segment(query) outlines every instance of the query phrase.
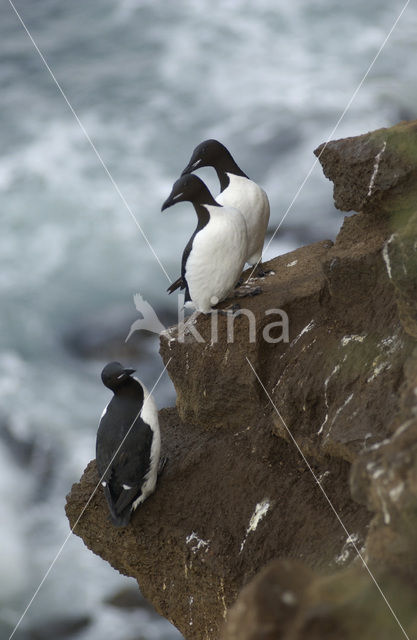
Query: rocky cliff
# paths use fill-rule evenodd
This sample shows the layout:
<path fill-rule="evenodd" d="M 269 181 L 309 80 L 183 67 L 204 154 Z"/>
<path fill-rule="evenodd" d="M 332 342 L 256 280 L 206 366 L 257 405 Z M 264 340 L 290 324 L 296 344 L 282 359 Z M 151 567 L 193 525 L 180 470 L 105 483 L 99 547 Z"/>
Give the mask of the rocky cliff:
<path fill-rule="evenodd" d="M 417 121 L 324 145 L 316 150 L 326 176 L 333 181 L 335 203 L 341 210 L 360 212 L 346 218 L 335 243 L 326 240 L 274 259 L 266 266 L 273 271 L 262 283 L 262 295 L 245 299 L 246 315 L 235 320 L 233 336 L 226 316 L 218 317 L 218 341 L 213 340 L 213 325 L 209 317 L 199 316 L 191 326 L 172 328 L 161 337 L 161 355 L 177 390 L 177 407 L 160 411 L 164 452 L 170 459 L 155 494 L 136 512 L 129 527 L 118 531 L 109 524 L 103 493 L 98 490 L 74 530 L 89 548 L 122 573 L 136 578 L 142 591 L 160 613 L 172 621 L 188 640 L 301 639 L 417 637 L 417 348 Z M 99 481 L 94 460 L 68 496 L 66 511 L 72 527 Z M 279 321 L 288 314 L 289 338 Z"/>

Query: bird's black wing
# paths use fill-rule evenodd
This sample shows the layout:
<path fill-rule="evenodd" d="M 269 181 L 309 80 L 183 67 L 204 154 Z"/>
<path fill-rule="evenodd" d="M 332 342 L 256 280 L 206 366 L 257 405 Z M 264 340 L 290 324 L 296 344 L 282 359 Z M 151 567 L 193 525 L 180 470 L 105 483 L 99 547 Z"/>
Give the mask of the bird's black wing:
<path fill-rule="evenodd" d="M 112 425 L 108 418 L 107 414 L 111 402 L 106 409 L 106 413 L 102 417 L 99 424 L 96 441 L 96 463 L 100 481 L 107 483 L 110 479 L 112 472 L 111 461 L 114 454 L 117 449 L 117 438 L 113 435 Z"/>
<path fill-rule="evenodd" d="M 96 453 L 96 463 L 101 480 L 105 483 L 104 490 L 113 523 L 117 526 L 125 526 L 129 521 L 132 502 L 140 496 L 142 484 L 150 465 L 150 457 L 153 434 L 152 430 L 144 421 L 133 414 L 124 420 L 124 424 L 115 422 L 115 416 L 110 403 L 106 414 L 101 419 L 97 436 Z M 130 487 L 126 490 L 123 485 Z M 133 427 L 129 430 L 134 421 Z"/>
<path fill-rule="evenodd" d="M 116 499 L 115 501 L 114 508 L 117 514 L 121 514 L 127 506 L 130 506 L 141 494 L 141 489 L 146 475 L 150 468 L 153 433 L 151 429 L 147 424 L 140 420 L 141 424 L 130 439 L 117 461 L 110 483 L 110 489 Z"/>
<path fill-rule="evenodd" d="M 188 284 L 185 274 L 186 272 L 186 264 L 189 256 L 191 252 L 193 246 L 193 242 L 196 235 L 201 229 L 203 227 L 199 224 L 193 234 L 189 240 L 185 248 L 183 253 L 181 267 L 182 281 L 184 286 L 181 288 L 185 288 L 185 302 L 191 301 Z"/>

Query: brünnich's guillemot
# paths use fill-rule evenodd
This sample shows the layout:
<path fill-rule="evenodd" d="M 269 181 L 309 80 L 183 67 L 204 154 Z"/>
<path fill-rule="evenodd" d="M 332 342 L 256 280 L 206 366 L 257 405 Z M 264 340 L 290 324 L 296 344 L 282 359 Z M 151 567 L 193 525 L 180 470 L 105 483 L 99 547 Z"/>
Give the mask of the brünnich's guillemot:
<path fill-rule="evenodd" d="M 107 501 L 112 522 L 117 527 L 125 526 L 129 523 L 132 512 L 154 491 L 157 480 L 161 443 L 157 409 L 154 401 L 144 385 L 136 378 L 132 376 L 134 369 L 124 368 L 119 362 L 111 362 L 104 367 L 101 376 L 104 385 L 114 392 L 114 396 L 104 410 L 100 420 L 96 443 L 96 460 L 98 471 Z"/>
<path fill-rule="evenodd" d="M 261 263 L 264 240 L 270 216 L 270 205 L 265 191 L 255 182 L 250 179 L 239 167 L 226 147 L 216 140 L 210 139 L 201 143 L 194 149 L 190 161 L 181 174 L 186 175 L 201 167 L 210 166 L 215 169 L 220 183 L 221 192 L 216 198 L 217 202 L 223 206 L 236 208 L 241 212 L 246 221 L 248 237 L 248 247 L 245 261 L 251 265 L 258 265 L 257 276 L 265 275 Z"/>
<path fill-rule="evenodd" d="M 193 204 L 198 218 L 198 224 L 184 250 L 182 258 L 181 277 L 167 290 L 171 292 L 178 288 L 185 289 L 185 302 L 191 301 L 196 310 L 205 313 L 211 312 L 214 305 L 225 299 L 234 288 L 241 274 L 247 253 L 247 232 L 245 220 L 239 211 L 231 207 L 222 206 L 215 200 L 204 182 L 194 174 L 181 176 L 174 184 L 170 195 L 162 206 L 162 210 L 182 201 L 188 201 Z"/>

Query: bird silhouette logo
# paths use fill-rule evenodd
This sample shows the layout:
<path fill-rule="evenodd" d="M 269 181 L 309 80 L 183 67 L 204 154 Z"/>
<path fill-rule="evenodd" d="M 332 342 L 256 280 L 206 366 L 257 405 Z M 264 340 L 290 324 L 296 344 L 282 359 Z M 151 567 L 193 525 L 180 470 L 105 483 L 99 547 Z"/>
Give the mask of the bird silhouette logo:
<path fill-rule="evenodd" d="M 160 321 L 156 313 L 150 304 L 138 293 L 133 296 L 135 306 L 137 310 L 143 317 L 134 321 L 131 326 L 128 334 L 125 340 L 126 343 L 135 331 L 145 330 L 159 335 L 161 332 L 166 330 L 166 328 Z"/>

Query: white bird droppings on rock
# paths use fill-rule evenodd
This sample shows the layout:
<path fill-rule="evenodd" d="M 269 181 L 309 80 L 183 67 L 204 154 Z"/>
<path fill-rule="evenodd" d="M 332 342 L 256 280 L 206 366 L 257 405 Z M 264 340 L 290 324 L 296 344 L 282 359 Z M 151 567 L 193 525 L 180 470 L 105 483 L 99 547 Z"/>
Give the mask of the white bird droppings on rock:
<path fill-rule="evenodd" d="M 240 552 L 242 551 L 246 542 L 249 533 L 255 531 L 259 523 L 267 513 L 270 507 L 270 502 L 268 498 L 266 498 L 261 502 L 256 504 L 255 510 L 251 517 L 246 533 L 244 540 L 243 540 L 240 548 Z"/>
<path fill-rule="evenodd" d="M 382 252 L 382 256 L 385 263 L 389 279 L 392 279 L 392 274 L 390 261 L 388 251 L 389 244 L 391 243 L 395 236 L 393 233 L 384 245 Z"/>
<path fill-rule="evenodd" d="M 341 341 L 342 346 L 344 347 L 348 344 L 353 341 L 356 342 L 363 342 L 366 337 L 366 335 L 362 336 L 357 334 L 351 334 L 353 335 L 344 336 Z"/>
<path fill-rule="evenodd" d="M 297 603 L 297 599 L 294 593 L 290 591 L 284 591 L 281 598 L 282 602 L 288 606 L 293 606 Z"/>
<path fill-rule="evenodd" d="M 195 541 L 195 545 L 191 547 L 191 550 L 195 553 L 202 548 L 203 549 L 207 552 L 209 548 L 209 541 L 204 540 L 198 537 L 194 530 L 191 534 L 186 537 L 186 544 L 190 544 L 191 542 Z"/>
<path fill-rule="evenodd" d="M 303 328 L 298 336 L 290 343 L 290 347 L 294 346 L 303 335 L 312 329 L 315 325 L 315 324 L 314 320 L 311 320 L 310 323 Z"/>
<path fill-rule="evenodd" d="M 376 177 L 378 173 L 380 161 L 383 154 L 385 150 L 387 142 L 385 140 L 381 149 L 375 157 L 374 167 L 373 171 L 369 185 L 367 196 L 368 197 L 372 195 L 373 190 Z"/>
<path fill-rule="evenodd" d="M 397 486 L 390 489 L 389 494 L 390 497 L 393 502 L 396 502 L 399 498 L 404 489 L 404 482 L 400 482 Z"/>

